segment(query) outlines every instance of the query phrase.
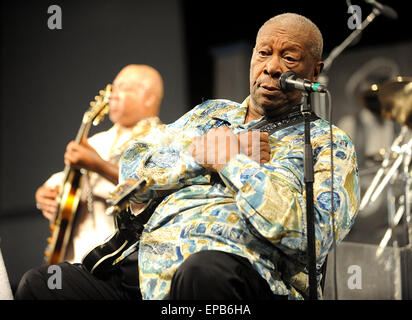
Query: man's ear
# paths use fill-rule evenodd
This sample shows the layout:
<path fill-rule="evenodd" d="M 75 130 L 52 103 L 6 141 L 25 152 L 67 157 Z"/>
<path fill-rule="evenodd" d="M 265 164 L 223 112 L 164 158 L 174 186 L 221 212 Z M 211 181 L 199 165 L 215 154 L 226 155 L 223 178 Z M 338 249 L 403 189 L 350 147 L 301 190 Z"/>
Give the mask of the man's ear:
<path fill-rule="evenodd" d="M 146 93 L 144 103 L 145 107 L 147 108 L 151 107 L 154 103 L 156 99 L 155 93 L 149 90 Z"/>
<path fill-rule="evenodd" d="M 159 104 L 157 94 L 152 91 L 147 91 L 145 98 L 144 105 L 145 107 L 143 112 L 149 117 L 156 116 L 158 116 L 159 110 Z"/>
<path fill-rule="evenodd" d="M 323 61 L 318 61 L 315 66 L 314 71 L 314 79 L 312 80 L 317 81 L 318 78 L 323 69 L 324 65 Z"/>

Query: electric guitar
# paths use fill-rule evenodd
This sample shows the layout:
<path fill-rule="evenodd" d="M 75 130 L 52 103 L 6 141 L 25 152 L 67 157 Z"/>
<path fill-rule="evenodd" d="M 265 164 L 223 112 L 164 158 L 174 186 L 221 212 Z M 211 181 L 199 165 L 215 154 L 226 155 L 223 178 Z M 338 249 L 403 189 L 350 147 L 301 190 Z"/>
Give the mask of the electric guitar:
<path fill-rule="evenodd" d="M 71 239 L 73 223 L 75 219 L 78 206 L 81 194 L 81 188 L 82 170 L 74 169 L 69 166 L 65 166 L 63 185 L 57 198 L 58 206 L 53 220 L 50 225 L 51 237 L 47 238 L 48 244 L 45 253 L 45 258 L 46 264 L 50 265 L 58 263 L 65 259 L 67 248 Z M 99 91 L 99 96 L 95 96 L 95 101 L 90 102 L 90 107 L 83 117 L 81 125 L 76 137 L 75 142 L 80 143 L 83 138 L 87 136 L 92 124 L 96 125 L 100 123 L 109 110 L 109 99 L 112 85 L 108 84 L 105 89 Z"/>
<path fill-rule="evenodd" d="M 116 190 L 107 201 L 111 206 L 106 210 L 106 214 L 110 215 L 114 215 L 116 231 L 103 243 L 90 250 L 84 257 L 82 262 L 88 271 L 100 278 L 113 269 L 122 253 L 136 243 L 139 239 L 144 225 L 148 220 L 156 208 L 164 198 L 151 199 L 147 204 L 136 213 L 130 211 L 130 204 L 129 200 L 132 193 L 141 190 L 147 182 L 143 179 L 136 182 L 127 181 L 123 184 L 118 186 Z"/>

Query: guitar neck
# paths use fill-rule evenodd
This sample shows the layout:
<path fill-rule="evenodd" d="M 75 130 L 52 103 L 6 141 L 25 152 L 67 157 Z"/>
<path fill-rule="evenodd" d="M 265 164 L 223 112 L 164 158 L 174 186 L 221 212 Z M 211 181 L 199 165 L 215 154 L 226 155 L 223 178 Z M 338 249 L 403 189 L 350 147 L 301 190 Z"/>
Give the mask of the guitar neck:
<path fill-rule="evenodd" d="M 101 96 L 96 96 L 94 101 L 90 103 L 91 108 L 83 115 L 82 122 L 74 141 L 78 144 L 80 144 L 83 138 L 88 136 L 89 131 L 92 124 L 95 120 L 95 125 L 99 123 L 103 119 L 104 115 L 108 112 L 108 108 L 109 100 L 111 90 L 111 86 L 109 83 L 104 91 L 102 90 L 99 92 Z M 73 171 L 80 171 L 77 169 L 73 169 L 69 166 L 66 165 L 64 169 L 64 176 L 63 185 L 68 181 L 70 173 Z"/>
<path fill-rule="evenodd" d="M 88 121 L 84 118 L 80 127 L 77 133 L 75 140 L 76 143 L 80 143 L 83 137 L 87 137 L 88 134 L 91 126 L 92 122 Z"/>
<path fill-rule="evenodd" d="M 74 141 L 79 144 L 82 141 L 83 137 L 87 137 L 89 131 L 91 126 L 91 122 L 85 121 L 83 120 L 81 125 L 77 133 L 76 137 Z M 63 183 L 66 183 L 68 179 L 69 173 L 73 170 L 70 166 L 66 165 L 64 169 L 64 176 Z"/>

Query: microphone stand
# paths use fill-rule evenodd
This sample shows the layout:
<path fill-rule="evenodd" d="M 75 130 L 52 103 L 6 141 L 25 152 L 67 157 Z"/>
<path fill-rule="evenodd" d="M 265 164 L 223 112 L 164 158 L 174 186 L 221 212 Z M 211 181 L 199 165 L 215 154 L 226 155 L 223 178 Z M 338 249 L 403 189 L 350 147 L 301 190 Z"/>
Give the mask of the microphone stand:
<path fill-rule="evenodd" d="M 410 188 L 412 180 L 411 174 L 409 171 L 409 166 L 411 162 L 412 151 L 411 150 L 412 144 L 411 146 L 412 138 L 408 144 L 403 145 L 400 149 L 402 152 L 386 176 L 386 180 L 382 181 L 379 190 L 381 190 L 385 187 L 389 180 L 394 180 L 396 177 L 398 167 L 403 163 L 403 172 L 402 179 L 404 184 L 403 189 L 403 202 L 401 197 L 400 199 L 401 205 L 395 213 L 395 200 L 393 199 L 392 188 L 392 181 L 388 186 L 388 222 L 389 227 L 388 228 L 380 243 L 376 252 L 376 257 L 379 258 L 392 236 L 394 229 L 399 223 L 404 214 L 406 215 L 404 229 L 404 236 L 402 240 L 402 245 L 404 242 L 406 246 L 410 246 L 412 239 L 411 217 L 410 210 L 411 212 L 410 203 Z M 379 192 L 375 198 L 379 196 Z"/>
<path fill-rule="evenodd" d="M 361 24 L 360 28 L 355 30 L 338 46 L 333 49 L 326 60 L 324 62 L 324 71 L 330 70 L 329 69 L 332 63 L 342 52 L 344 50 L 349 46 L 376 17 L 381 14 L 380 10 L 376 8 L 375 7 L 372 11 Z"/>
<path fill-rule="evenodd" d="M 314 179 L 313 156 L 310 133 L 310 128 L 311 106 L 310 95 L 306 92 L 302 92 L 303 102 L 301 108 L 301 112 L 304 118 L 304 179 L 306 191 L 306 209 L 307 231 L 308 262 L 309 284 L 309 300 L 318 300 L 317 289 L 316 258 L 315 227 L 314 210 L 313 187 Z"/>
<path fill-rule="evenodd" d="M 401 165 L 405 157 L 409 151 L 412 147 L 412 138 L 411 138 L 408 143 L 405 144 L 400 147 L 400 152 L 397 159 L 395 161 L 380 184 L 372 195 L 371 198 L 371 202 L 374 202 L 379 196 L 383 190 L 390 181 L 391 178 L 396 174 L 398 169 Z"/>
<path fill-rule="evenodd" d="M 411 175 L 409 171 L 409 166 L 411 161 L 412 153 L 410 148 L 406 150 L 406 155 L 404 159 L 403 168 L 404 190 L 404 198 L 405 218 L 406 216 L 405 223 L 405 244 L 410 245 L 412 240 L 411 219 L 410 197 Z"/>
<path fill-rule="evenodd" d="M 326 86 L 328 86 L 329 81 L 328 72 L 334 60 L 349 46 L 350 46 L 363 31 L 375 18 L 381 14 L 381 10 L 375 7 L 362 23 L 359 29 L 355 29 L 341 44 L 333 49 L 325 60 L 323 70 L 319 77 L 318 82 Z M 324 117 L 325 112 L 325 95 L 320 93 L 314 93 L 314 97 L 317 101 L 318 106 L 322 109 L 317 111 L 320 115 Z M 335 299 L 337 299 L 337 291 L 336 268 L 337 263 L 336 252 L 336 247 L 334 247 L 334 279 Z"/>
<path fill-rule="evenodd" d="M 407 126 L 402 126 L 401 132 L 398 136 L 393 142 L 390 148 L 385 154 L 380 168 L 375 175 L 370 185 L 364 195 L 360 204 L 359 211 L 362 211 L 370 202 L 370 200 L 374 192 L 385 172 L 389 166 L 390 162 L 391 153 L 395 151 L 395 149 L 399 148 L 400 143 L 404 140 L 404 137 L 408 130 Z"/>
<path fill-rule="evenodd" d="M 361 24 L 360 28 L 355 30 L 338 46 L 333 49 L 325 60 L 323 70 L 319 77 L 319 83 L 323 84 L 327 87 L 329 80 L 327 73 L 331 66 L 333 62 L 346 48 L 352 44 L 355 40 L 363 31 L 375 18 L 381 14 L 381 10 L 375 7 L 369 15 L 365 19 Z"/>

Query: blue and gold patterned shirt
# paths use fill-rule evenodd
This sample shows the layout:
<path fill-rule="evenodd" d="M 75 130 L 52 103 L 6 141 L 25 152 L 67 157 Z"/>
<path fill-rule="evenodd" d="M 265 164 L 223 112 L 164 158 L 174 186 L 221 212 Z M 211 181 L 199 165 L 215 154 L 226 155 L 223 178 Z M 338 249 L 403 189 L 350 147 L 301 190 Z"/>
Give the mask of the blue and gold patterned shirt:
<path fill-rule="evenodd" d="M 288 295 L 290 299 L 303 299 L 308 292 L 306 217 L 305 188 L 303 170 L 304 123 L 278 130 L 269 136 L 271 154 L 269 163 L 260 164 L 241 153 L 233 157 L 219 173 L 221 180 L 212 179 L 210 174 L 196 162 L 187 150 L 194 136 L 204 135 L 210 128 L 228 125 L 235 134 L 245 130 L 260 120 L 245 123 L 249 97 L 241 104 L 226 100 L 209 100 L 197 106 L 175 122 L 141 140 L 137 141 L 123 154 L 120 164 L 120 184 L 144 178 L 147 182 L 144 188 L 134 194 L 133 201 L 141 203 L 153 198 L 166 196 L 157 208 L 145 226 L 139 245 L 139 269 L 140 287 L 144 299 L 162 299 L 167 297 L 173 274 L 188 256 L 202 250 L 219 250 L 245 257 L 268 283 L 275 294 Z M 329 123 L 319 118 L 311 124 L 311 138 L 314 154 L 314 195 L 317 268 L 320 269 L 333 243 L 331 207 L 330 138 Z M 359 196 L 359 181 L 355 150 L 350 138 L 341 130 L 333 127 L 334 176 L 334 212 L 336 242 L 340 242 L 350 230 L 358 210 Z"/>

